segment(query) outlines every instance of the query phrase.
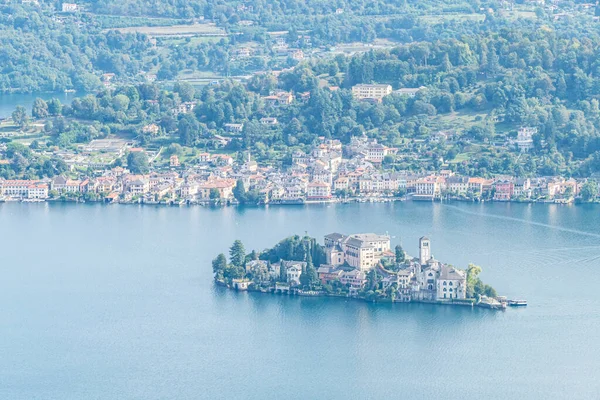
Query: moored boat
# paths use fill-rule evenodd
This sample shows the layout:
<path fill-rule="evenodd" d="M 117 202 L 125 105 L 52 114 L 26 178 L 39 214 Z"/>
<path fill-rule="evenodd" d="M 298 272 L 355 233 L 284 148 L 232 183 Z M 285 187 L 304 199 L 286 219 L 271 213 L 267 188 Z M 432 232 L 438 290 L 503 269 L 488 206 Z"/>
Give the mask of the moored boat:
<path fill-rule="evenodd" d="M 527 301 L 525 300 L 508 300 L 508 305 L 512 307 L 518 307 L 527 306 Z"/>

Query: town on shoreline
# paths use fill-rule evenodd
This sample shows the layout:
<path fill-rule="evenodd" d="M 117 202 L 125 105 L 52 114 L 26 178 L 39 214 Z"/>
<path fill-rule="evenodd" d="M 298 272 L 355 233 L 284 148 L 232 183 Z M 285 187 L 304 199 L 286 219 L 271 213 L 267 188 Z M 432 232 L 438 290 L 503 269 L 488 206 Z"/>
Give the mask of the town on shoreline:
<path fill-rule="evenodd" d="M 151 171 L 138 165 L 147 161 L 146 149 L 129 147 L 124 141 L 110 139 L 95 139 L 83 149 L 89 152 L 101 150 L 104 154 L 127 155 L 128 165 L 107 167 L 100 175 L 73 177 L 66 173 L 50 178 L 30 180 L 0 179 L 0 201 L 22 201 L 33 202 L 51 200 L 74 201 L 94 201 L 110 203 L 135 203 L 181 205 L 186 204 L 226 205 L 233 204 L 302 204 L 359 201 L 383 202 L 402 199 L 427 200 L 506 201 L 567 203 L 597 201 L 598 183 L 592 180 L 559 177 L 519 178 L 504 175 L 490 179 L 458 175 L 450 170 L 422 173 L 395 170 L 388 167 L 387 161 L 397 150 L 380 144 L 376 140 L 363 136 L 352 138 L 348 145 L 342 145 L 341 141 L 323 138 L 307 153 L 299 150 L 293 153 L 289 166 L 283 169 L 260 165 L 247 154 L 239 159 L 223 154 L 198 153 L 192 165 L 181 166 L 178 154 L 171 155 L 168 167 Z"/>
<path fill-rule="evenodd" d="M 375 302 L 418 302 L 499 309 L 504 309 L 508 306 L 522 306 L 527 304 L 522 300 L 508 300 L 503 296 L 498 296 L 494 288 L 483 283 L 479 277 L 482 268 L 471 263 L 466 270 L 436 260 L 431 252 L 431 240 L 425 236 L 419 239 L 419 257 L 409 257 L 400 245 L 391 248 L 390 236 L 371 233 L 351 234 L 332 233 L 325 236 L 322 246 L 315 238 L 295 236 L 284 239 L 272 248 L 259 252 L 253 251 L 247 255 L 241 241 L 236 240 L 230 248 L 229 263 L 225 254 L 219 254 L 212 262 L 215 283 L 239 291 L 252 291 L 277 294 L 291 294 L 305 296 L 328 296 L 352 298 Z"/>

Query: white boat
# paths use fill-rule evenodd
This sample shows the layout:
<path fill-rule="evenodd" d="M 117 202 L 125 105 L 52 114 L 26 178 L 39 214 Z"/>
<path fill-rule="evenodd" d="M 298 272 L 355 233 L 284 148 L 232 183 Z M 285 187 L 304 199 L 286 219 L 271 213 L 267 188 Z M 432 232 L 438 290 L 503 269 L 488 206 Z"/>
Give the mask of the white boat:
<path fill-rule="evenodd" d="M 518 307 L 527 306 L 527 301 L 525 300 L 508 300 L 508 305 L 512 307 Z"/>

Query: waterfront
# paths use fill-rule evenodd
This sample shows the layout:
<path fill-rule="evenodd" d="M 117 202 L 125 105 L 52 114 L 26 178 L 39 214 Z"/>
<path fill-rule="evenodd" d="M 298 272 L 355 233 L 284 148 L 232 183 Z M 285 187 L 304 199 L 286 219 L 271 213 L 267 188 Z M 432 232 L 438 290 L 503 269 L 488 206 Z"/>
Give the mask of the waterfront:
<path fill-rule="evenodd" d="M 285 393 L 287 398 L 379 398 L 383 397 L 430 398 L 596 398 L 600 392 L 599 374 L 600 300 L 593 289 L 600 283 L 599 207 L 591 205 L 571 206 L 503 203 L 487 204 L 396 203 L 294 206 L 261 208 L 227 208 L 76 205 L 72 204 L 0 204 L 0 240 L 2 251 L 0 289 L 0 398 L 20 399 L 155 398 L 263 398 L 270 393 Z M 434 256 L 463 268 L 471 261 L 483 267 L 482 278 L 508 297 L 524 297 L 530 302 L 527 308 L 503 312 L 416 304 L 370 304 L 340 299 L 274 296 L 233 292 L 213 286 L 210 259 L 240 238 L 248 249 L 268 247 L 286 235 L 305 233 L 319 238 L 332 231 L 387 232 L 415 255 L 417 239 L 425 234 L 432 238 Z"/>

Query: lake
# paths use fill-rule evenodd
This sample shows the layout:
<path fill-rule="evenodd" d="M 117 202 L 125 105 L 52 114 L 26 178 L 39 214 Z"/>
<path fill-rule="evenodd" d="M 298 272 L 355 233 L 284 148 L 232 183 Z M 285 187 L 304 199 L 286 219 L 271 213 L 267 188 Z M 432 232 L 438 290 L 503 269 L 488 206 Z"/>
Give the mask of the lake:
<path fill-rule="evenodd" d="M 48 93 L 26 94 L 0 94 L 0 118 L 6 118 L 10 117 L 12 113 L 18 105 L 24 106 L 27 110 L 27 111 L 30 116 L 32 106 L 36 98 L 41 98 L 47 101 L 53 98 L 57 98 L 61 101 L 63 105 L 70 105 L 74 98 L 85 96 L 86 93 Z"/>
<path fill-rule="evenodd" d="M 600 209 L 596 206 L 567 206 L 532 204 L 403 203 L 217 209 L 58 204 L 0 204 L 0 399 L 219 399 L 223 398 L 354 399 L 378 398 L 443 399 L 600 399 L 600 297 Z M 436 258 L 464 268 L 470 261 L 483 266 L 482 279 L 506 296 L 528 299 L 528 308 L 499 311 L 418 304 L 371 304 L 347 299 L 305 298 L 234 292 L 213 285 L 210 260 L 240 238 L 249 249 L 262 249 L 293 233 L 321 236 L 333 232 L 387 232 L 411 254 L 417 254 L 417 239 L 428 234 Z"/>

